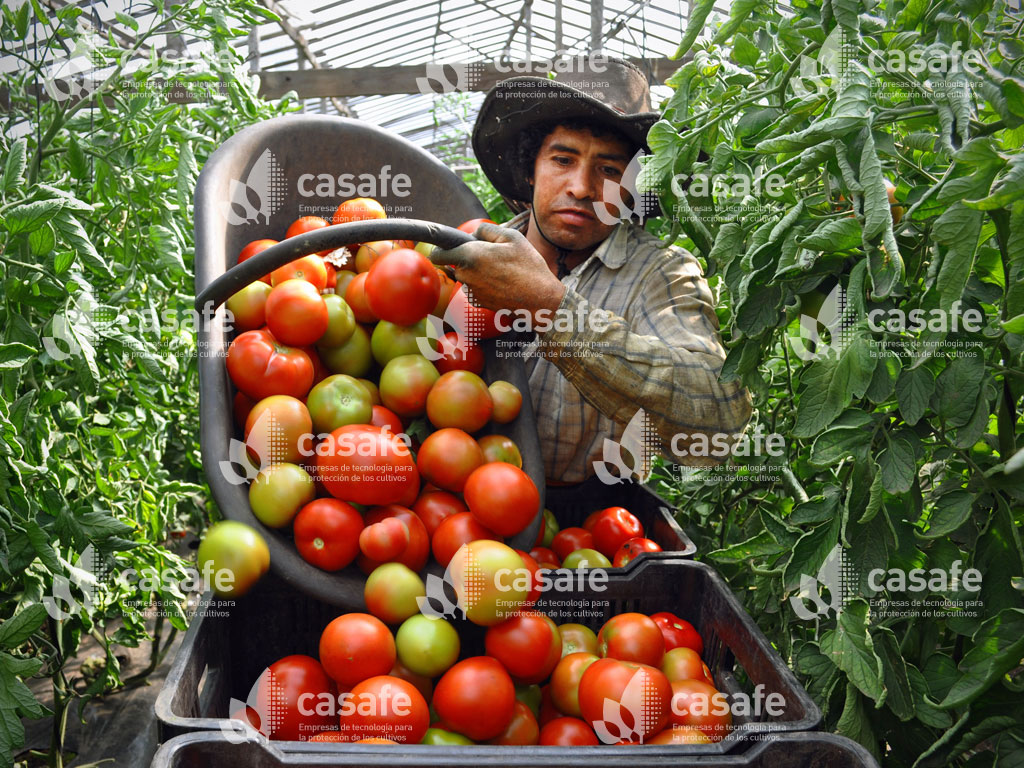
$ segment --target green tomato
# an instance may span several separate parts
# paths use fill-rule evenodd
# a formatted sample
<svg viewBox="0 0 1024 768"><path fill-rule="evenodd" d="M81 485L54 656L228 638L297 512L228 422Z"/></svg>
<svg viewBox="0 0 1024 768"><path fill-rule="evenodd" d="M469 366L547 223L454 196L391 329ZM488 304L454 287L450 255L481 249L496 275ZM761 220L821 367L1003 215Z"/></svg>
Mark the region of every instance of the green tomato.
<svg viewBox="0 0 1024 768"><path fill-rule="evenodd" d="M317 343L325 347L337 347L347 342L355 331L356 321L351 309L341 296L334 294L325 294L323 298L328 310L328 328Z"/></svg>
<svg viewBox="0 0 1024 768"><path fill-rule="evenodd" d="M423 738L420 743L426 745L473 745L475 742L460 734L442 729L438 728L428 728Z"/></svg>
<svg viewBox="0 0 1024 768"><path fill-rule="evenodd" d="M302 467L289 463L279 463L263 469L257 476L249 488L249 499L254 515L264 524L272 528L282 528L289 525L302 506L314 499L315 489L313 481Z"/></svg>
<svg viewBox="0 0 1024 768"><path fill-rule="evenodd" d="M371 337L371 346L372 354L377 363L383 367L391 360L402 355L422 354L417 342L418 337L426 337L426 319L411 326L401 326L383 320L378 322Z"/></svg>
<svg viewBox="0 0 1024 768"><path fill-rule="evenodd" d="M543 520L542 537L540 541L536 546L549 547L555 535L560 531L560 527L554 514L546 507L543 511Z"/></svg>
<svg viewBox="0 0 1024 768"><path fill-rule="evenodd" d="M262 536L253 528L240 522L230 520L214 524L207 531L198 548L197 563L199 571L210 587L219 595L226 597L242 596L268 570L270 559L268 547Z"/></svg>
<svg viewBox="0 0 1024 768"><path fill-rule="evenodd" d="M522 684L517 684L515 688L516 699L520 701L529 707L535 718L539 718L542 701L542 692L539 684L526 685Z"/></svg>
<svg viewBox="0 0 1024 768"><path fill-rule="evenodd" d="M405 565L398 562L387 562L374 569L367 578L364 587L364 600L370 613L388 624L398 624L417 614L419 610L417 598L426 596L425 584L420 576Z"/></svg>
<svg viewBox="0 0 1024 768"><path fill-rule="evenodd" d="M323 364L333 373L349 375L358 378L365 376L372 369L373 361L370 346L370 338L364 327L357 323L350 338L343 344L337 347L317 346Z"/></svg>
<svg viewBox="0 0 1024 768"><path fill-rule="evenodd" d="M460 652L460 642L458 634L454 627L445 620L417 614L404 621L396 634L396 648L399 661L414 673L430 677L437 677L454 664Z"/></svg>
<svg viewBox="0 0 1024 768"><path fill-rule="evenodd" d="M586 548L581 548L570 553L565 559L562 564L562 568L610 568L612 565L607 557L594 549Z"/></svg>
<svg viewBox="0 0 1024 768"><path fill-rule="evenodd" d="M341 374L337 374L328 377L313 387L308 396L306 404L311 417L314 428L317 433L329 433L342 426L369 423L372 417L372 403L370 394L365 386L352 376Z"/></svg>

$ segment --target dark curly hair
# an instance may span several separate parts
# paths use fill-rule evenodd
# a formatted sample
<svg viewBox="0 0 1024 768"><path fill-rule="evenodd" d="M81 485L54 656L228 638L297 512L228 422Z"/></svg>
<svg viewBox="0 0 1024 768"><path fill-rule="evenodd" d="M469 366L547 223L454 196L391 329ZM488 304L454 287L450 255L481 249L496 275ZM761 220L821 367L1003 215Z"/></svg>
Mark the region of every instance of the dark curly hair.
<svg viewBox="0 0 1024 768"><path fill-rule="evenodd" d="M576 118L564 120L556 119L538 123L527 128L519 135L513 157L514 164L527 180L533 176L536 158L545 139L559 126L572 130L586 130L596 138L611 137L635 149L634 142L618 130L606 125Z"/></svg>

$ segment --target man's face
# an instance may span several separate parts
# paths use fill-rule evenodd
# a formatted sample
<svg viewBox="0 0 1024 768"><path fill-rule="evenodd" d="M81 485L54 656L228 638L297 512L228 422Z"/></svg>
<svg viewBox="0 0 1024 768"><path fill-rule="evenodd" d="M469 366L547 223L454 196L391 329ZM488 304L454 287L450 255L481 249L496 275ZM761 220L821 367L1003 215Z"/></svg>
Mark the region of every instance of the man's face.
<svg viewBox="0 0 1024 768"><path fill-rule="evenodd" d="M535 160L533 182L535 187L533 214L546 236L559 247L575 251L593 247L608 237L614 226L601 223L594 211L594 206L602 204L605 181L619 183L631 157L631 147L610 135L596 137L586 130L575 130L560 126L545 138Z"/></svg>

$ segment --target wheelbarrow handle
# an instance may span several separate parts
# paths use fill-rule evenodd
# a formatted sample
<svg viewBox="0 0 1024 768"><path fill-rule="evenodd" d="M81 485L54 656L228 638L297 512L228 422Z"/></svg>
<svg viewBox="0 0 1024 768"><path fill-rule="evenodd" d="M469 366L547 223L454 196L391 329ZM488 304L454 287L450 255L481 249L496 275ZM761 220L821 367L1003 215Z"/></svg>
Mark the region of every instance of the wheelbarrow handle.
<svg viewBox="0 0 1024 768"><path fill-rule="evenodd" d="M201 313L205 308L216 309L242 288L278 268L308 254L334 249L354 243L396 239L430 243L448 249L474 240L473 236L452 227L418 219L377 219L334 225L314 230L289 238L262 251L230 269L215 279L198 294L195 301L195 308Z"/></svg>

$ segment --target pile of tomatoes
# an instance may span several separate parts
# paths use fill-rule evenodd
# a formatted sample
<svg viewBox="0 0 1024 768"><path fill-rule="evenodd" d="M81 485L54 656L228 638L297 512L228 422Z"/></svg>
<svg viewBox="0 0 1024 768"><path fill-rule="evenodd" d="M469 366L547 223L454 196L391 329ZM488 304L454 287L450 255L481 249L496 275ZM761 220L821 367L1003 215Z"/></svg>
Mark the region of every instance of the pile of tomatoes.
<svg viewBox="0 0 1024 768"><path fill-rule="evenodd" d="M539 491L523 470L519 448L507 436L479 434L490 424L508 424L518 416L523 394L505 380L486 384L481 377L485 361L477 339L452 329L443 338L429 335L427 315L442 319L451 303L463 302L458 317L482 315L470 324L482 339L496 334L492 312L471 306L462 289L424 255L431 246L404 241L352 244L344 249L301 257L243 288L226 302L237 334L227 351L227 371L236 387L235 416L244 433L247 457L259 470L248 489L253 514L267 527L292 530L297 550L305 560L326 571L338 571L355 561L366 574L385 562L398 562L417 572L424 567L431 551L444 566L461 544L480 538L499 539L516 535L530 523L540 507ZM386 217L378 202L360 197L340 204L332 219L333 224ZM324 218L304 215L287 228L286 239L329 224ZM245 246L238 258L243 261L277 242L262 239ZM479 219L462 225L472 232Z"/></svg>
<svg viewBox="0 0 1024 768"><path fill-rule="evenodd" d="M484 640L485 653L461 658L460 635L451 622L415 613L392 630L380 617L367 613L348 613L335 618L324 629L319 642L319 659L296 654L276 661L257 683L256 707L232 714L259 729L261 712L275 713L270 739L345 742L530 745L665 744L706 744L721 740L732 727L731 716L701 656L704 643L692 624L671 613L622 613L607 620L597 633L580 623L556 624L543 613L527 609L488 627Z"/></svg>
<svg viewBox="0 0 1024 768"><path fill-rule="evenodd" d="M642 522L624 507L615 506L592 512L579 527L575 526L561 529L551 510L544 509L544 522L530 555L544 568L623 567L643 552L659 552L663 550L658 543L646 537Z"/></svg>

